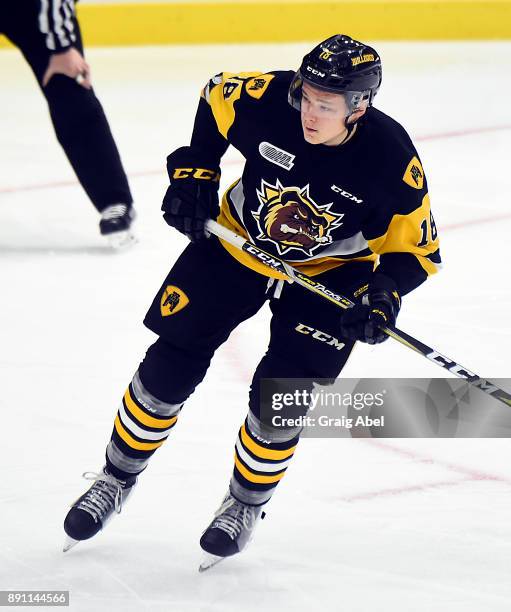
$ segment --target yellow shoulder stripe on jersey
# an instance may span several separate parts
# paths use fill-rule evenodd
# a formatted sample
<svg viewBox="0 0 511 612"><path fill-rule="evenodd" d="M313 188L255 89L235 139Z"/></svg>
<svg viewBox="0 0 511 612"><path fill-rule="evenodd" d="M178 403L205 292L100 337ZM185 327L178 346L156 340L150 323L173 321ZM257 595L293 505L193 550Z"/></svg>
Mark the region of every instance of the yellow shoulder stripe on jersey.
<svg viewBox="0 0 511 612"><path fill-rule="evenodd" d="M420 190L423 188L424 182L424 172L421 164L418 158L414 156L409 163L407 167L403 176L403 181L408 185L415 189Z"/></svg>
<svg viewBox="0 0 511 612"><path fill-rule="evenodd" d="M228 131L234 122L236 113L235 106L235 102L238 101L241 95L244 83L249 79L255 80L252 77L260 77L261 72L231 73L223 72L221 81L209 90L209 102L219 131L226 139ZM268 83L264 83L261 88L266 88ZM251 93L256 93L259 91L257 88ZM255 81L252 86L255 87Z"/></svg>
<svg viewBox="0 0 511 612"><path fill-rule="evenodd" d="M265 447L256 443L249 435L246 430L245 425L242 425L240 432L240 436L244 446L256 456L263 459L278 460L280 461L288 458L292 456L296 448L296 445L289 449L285 450L276 450Z"/></svg>
<svg viewBox="0 0 511 612"><path fill-rule="evenodd" d="M254 474L243 465L240 461L236 455L234 458L236 467L243 477L248 481L260 484L269 484L278 482L285 475L285 470L274 475L264 475Z"/></svg>
<svg viewBox="0 0 511 612"><path fill-rule="evenodd" d="M435 252L439 247L439 241L437 236L432 236L430 204L429 194L425 194L420 207L405 215L394 215L385 234L377 238L368 241L368 245L371 250L379 255L402 252L410 253L416 256L420 264L429 276L437 271L436 266L427 256ZM426 236L423 234L426 228Z"/></svg>
<svg viewBox="0 0 511 612"><path fill-rule="evenodd" d="M146 451L153 450L161 446L165 440L160 441L155 443L143 443L139 442L132 437L124 428L121 423L119 416L117 416L114 423L115 428L118 434L123 440L127 445L136 450Z"/></svg>

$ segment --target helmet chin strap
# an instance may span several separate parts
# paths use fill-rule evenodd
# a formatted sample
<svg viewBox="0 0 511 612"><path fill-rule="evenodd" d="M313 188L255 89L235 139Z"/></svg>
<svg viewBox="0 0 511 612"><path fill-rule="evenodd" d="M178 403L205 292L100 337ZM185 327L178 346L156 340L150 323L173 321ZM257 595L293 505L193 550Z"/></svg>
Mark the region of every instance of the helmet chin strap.
<svg viewBox="0 0 511 612"><path fill-rule="evenodd" d="M347 122L349 115L346 119L344 124L347 131L343 139L339 144L340 145L341 145L349 139L352 133L355 128L357 122L356 122L349 124Z"/></svg>
<svg viewBox="0 0 511 612"><path fill-rule="evenodd" d="M354 112L352 112L348 115L347 115L344 121L344 125L347 130L346 138L343 141L343 142L350 137L351 134L355 128L355 127L358 122L363 116L356 120L357 121L349 122L349 119L353 116Z"/></svg>
<svg viewBox="0 0 511 612"><path fill-rule="evenodd" d="M345 126L348 131L348 135L350 134L354 127L357 122L358 121L351 122L350 124L349 120L353 113L352 113L346 117L344 123Z"/></svg>
<svg viewBox="0 0 511 612"><path fill-rule="evenodd" d="M344 121L344 125L347 131L346 136L340 144L342 144L348 140L353 132L356 128L360 121L365 117L365 113L360 116L357 120L349 123L348 121L358 109L347 115Z"/></svg>

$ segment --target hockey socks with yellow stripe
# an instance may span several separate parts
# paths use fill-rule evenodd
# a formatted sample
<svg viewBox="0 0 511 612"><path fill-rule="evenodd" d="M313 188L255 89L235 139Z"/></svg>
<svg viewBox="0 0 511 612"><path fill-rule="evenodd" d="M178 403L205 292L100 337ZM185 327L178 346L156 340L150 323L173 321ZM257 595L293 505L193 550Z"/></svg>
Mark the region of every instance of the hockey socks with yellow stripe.
<svg viewBox="0 0 511 612"><path fill-rule="evenodd" d="M120 512L137 481L137 476L147 465L151 456L164 442L177 420L182 404L172 404L160 401L145 389L137 372L127 390L116 417L111 439L106 450L106 465L100 474L87 473L83 476L95 482L73 505L66 517L64 527L68 537L64 550L68 550L79 541L91 538L98 533L115 514ZM209 553L223 558L241 552L251 538L255 526L263 515L262 507L270 498L285 472L292 458L298 441L299 429L282 430L264 427L253 413L249 413L239 432L235 447L235 464L228 492L214 518L201 538L201 546Z"/></svg>
<svg viewBox="0 0 511 612"><path fill-rule="evenodd" d="M163 444L177 421L182 404L172 404L161 401L151 394L143 385L137 371L123 398L116 417L111 439L106 449L106 464L109 472L121 479L138 474L144 470L155 450Z"/></svg>
<svg viewBox="0 0 511 612"><path fill-rule="evenodd" d="M292 458L298 442L300 429L296 428L286 430L267 427L250 411L245 421L240 429L235 447L235 465L228 492L215 514L214 518L201 537L200 545L207 554L200 567L203 572L223 558L239 553L244 549L252 537L254 530L260 519L264 517L263 506L267 503L284 474Z"/></svg>
<svg viewBox="0 0 511 612"><path fill-rule="evenodd" d="M79 541L88 539L97 534L116 513L120 513L137 480L137 475L144 469L155 450L163 444L177 420L182 404L171 404L160 401L147 391L143 385L137 372L127 390L120 405L115 421L111 439L107 447L106 456L106 465L99 474L85 472L84 477L94 482L90 488L74 502L65 519L64 528L67 537L64 547L64 551L68 550Z"/></svg>
<svg viewBox="0 0 511 612"><path fill-rule="evenodd" d="M287 429L266 427L250 410L246 419L239 431L235 446L234 469L230 484L231 493L241 502L253 505L263 505L269 500L279 482L283 477L292 459L299 437L299 428Z"/></svg>

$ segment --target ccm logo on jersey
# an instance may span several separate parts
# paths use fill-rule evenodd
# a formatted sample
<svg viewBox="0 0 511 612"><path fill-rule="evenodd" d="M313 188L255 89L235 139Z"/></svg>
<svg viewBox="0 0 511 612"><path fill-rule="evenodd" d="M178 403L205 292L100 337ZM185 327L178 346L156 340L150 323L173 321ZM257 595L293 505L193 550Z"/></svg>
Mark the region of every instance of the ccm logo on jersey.
<svg viewBox="0 0 511 612"><path fill-rule="evenodd" d="M331 186L331 190L352 201L358 203L362 203L364 199L361 199L346 191L340 187L335 184Z"/></svg>
<svg viewBox="0 0 511 612"><path fill-rule="evenodd" d="M345 343L340 342L338 339L322 331L303 324L299 324L294 330L305 335L311 335L314 339L327 344L327 345L335 347L337 350L341 350L345 347Z"/></svg>
<svg viewBox="0 0 511 612"><path fill-rule="evenodd" d="M261 156L268 161L277 165L280 167L289 171L294 167L294 160L296 156L268 142L264 141L259 144L258 150Z"/></svg>

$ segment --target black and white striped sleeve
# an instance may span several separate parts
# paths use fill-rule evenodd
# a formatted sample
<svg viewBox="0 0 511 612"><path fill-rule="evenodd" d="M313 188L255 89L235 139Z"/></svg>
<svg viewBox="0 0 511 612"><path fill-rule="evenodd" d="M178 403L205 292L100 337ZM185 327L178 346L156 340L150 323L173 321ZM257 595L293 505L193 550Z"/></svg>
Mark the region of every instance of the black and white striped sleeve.
<svg viewBox="0 0 511 612"><path fill-rule="evenodd" d="M75 44L77 37L75 25L75 0L40 0L39 19L38 17L39 29L45 38L47 48L52 52L59 52L64 51Z"/></svg>

